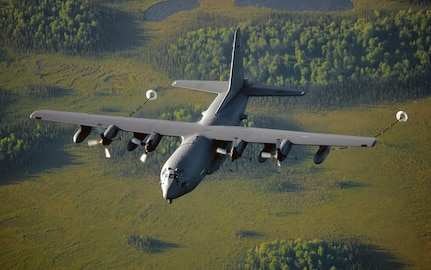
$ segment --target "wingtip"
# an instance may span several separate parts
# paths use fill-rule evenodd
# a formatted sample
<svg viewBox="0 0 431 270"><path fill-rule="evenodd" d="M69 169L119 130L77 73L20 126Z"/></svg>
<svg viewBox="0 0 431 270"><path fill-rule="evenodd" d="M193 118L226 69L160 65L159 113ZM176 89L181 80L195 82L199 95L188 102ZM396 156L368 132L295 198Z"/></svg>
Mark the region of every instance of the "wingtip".
<svg viewBox="0 0 431 270"><path fill-rule="evenodd" d="M34 112L30 114L30 119L37 119L37 112L39 111L34 111Z"/></svg>

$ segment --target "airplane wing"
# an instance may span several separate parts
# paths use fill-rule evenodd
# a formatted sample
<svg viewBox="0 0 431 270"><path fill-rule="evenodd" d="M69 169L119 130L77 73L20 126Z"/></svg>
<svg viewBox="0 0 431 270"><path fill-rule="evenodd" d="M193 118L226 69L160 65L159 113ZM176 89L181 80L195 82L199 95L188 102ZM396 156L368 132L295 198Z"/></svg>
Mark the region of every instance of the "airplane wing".
<svg viewBox="0 0 431 270"><path fill-rule="evenodd" d="M223 93L227 91L229 86L229 82L227 81L212 81L190 80L177 80L172 83L172 86L177 87L203 91L213 93L219 94Z"/></svg>
<svg viewBox="0 0 431 270"><path fill-rule="evenodd" d="M377 141L374 137L364 137L328 134L282 130L262 128L247 128L235 126L205 126L198 123L183 122L163 120L100 115L81 113L44 110L39 110L31 113L30 118L35 119L74 124L85 126L106 128L111 125L116 125L120 130L148 134L155 132L165 136L186 136L194 134L216 140L221 141L231 142L238 139L251 143L263 143L274 144L279 140L288 140L292 143L298 145L304 145L354 147L373 147Z"/></svg>
<svg viewBox="0 0 431 270"><path fill-rule="evenodd" d="M231 141L238 139L251 143L262 143L275 144L279 140L288 140L292 143L298 145L332 146L351 147L373 147L377 141L374 137L365 137L341 135L294 131L260 128L248 128L232 126L210 126L211 134L207 134L206 137L224 141Z"/></svg>

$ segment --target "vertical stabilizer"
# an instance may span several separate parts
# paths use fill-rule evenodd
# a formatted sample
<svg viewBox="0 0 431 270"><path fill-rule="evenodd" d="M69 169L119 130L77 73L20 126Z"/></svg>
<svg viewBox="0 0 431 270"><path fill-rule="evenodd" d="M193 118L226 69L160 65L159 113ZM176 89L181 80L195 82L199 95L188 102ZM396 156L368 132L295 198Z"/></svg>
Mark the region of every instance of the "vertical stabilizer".
<svg viewBox="0 0 431 270"><path fill-rule="evenodd" d="M241 44L241 35L240 30L238 27L235 32L233 44L231 64L229 84L229 87L225 95L224 99L217 110L216 114L239 92L243 86L244 80L244 75L243 60Z"/></svg>

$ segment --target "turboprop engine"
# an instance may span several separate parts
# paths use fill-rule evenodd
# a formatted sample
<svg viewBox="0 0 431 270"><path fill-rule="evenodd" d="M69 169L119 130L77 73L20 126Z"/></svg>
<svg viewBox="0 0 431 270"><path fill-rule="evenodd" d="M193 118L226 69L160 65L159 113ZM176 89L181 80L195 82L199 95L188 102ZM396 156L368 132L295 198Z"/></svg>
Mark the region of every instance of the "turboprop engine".
<svg viewBox="0 0 431 270"><path fill-rule="evenodd" d="M284 140L280 142L278 139L275 145L271 144L265 144L264 148L261 151L258 158L259 162L264 162L264 160L269 158L273 158L277 160L277 165L276 172L279 173L281 172L281 161L285 160L287 157L293 145L289 140ZM271 153L275 150L275 155Z"/></svg>
<svg viewBox="0 0 431 270"><path fill-rule="evenodd" d="M89 126L85 126L81 125L79 130L74 134L73 138L73 142L78 144L85 140L89 135L92 129L93 128Z"/></svg>
<svg viewBox="0 0 431 270"><path fill-rule="evenodd" d="M149 134L139 133L134 132L133 138L129 141L127 145L127 149L128 151L132 151L136 149L138 145L144 146L144 140L148 135Z"/></svg>
<svg viewBox="0 0 431 270"><path fill-rule="evenodd" d="M163 136L161 134L154 132L151 134L150 134L145 144L145 148L146 152L150 152L154 151L160 142Z"/></svg>
<svg viewBox="0 0 431 270"><path fill-rule="evenodd" d="M127 149L128 151L132 151L137 148L136 147L140 145L144 147L145 151L143 155L140 158L141 162L145 163L147 158L147 154L155 150L160 142L163 136L158 133L154 132L148 135L143 133L134 133L134 137L128 142Z"/></svg>
<svg viewBox="0 0 431 270"><path fill-rule="evenodd" d="M103 130L101 126L97 126L100 134L100 140L89 140L88 143L89 146L94 146L100 144L104 145L105 154L106 158L111 158L111 155L107 147L108 146L109 146L117 135L120 130L117 126L112 124L104 131ZM79 137L79 136L80 135L76 136Z"/></svg>
<svg viewBox="0 0 431 270"><path fill-rule="evenodd" d="M232 147L230 151L229 152L224 148L220 148L220 147L216 149L216 152L223 155L227 155L230 156L232 161L233 161L241 157L248 143L244 141L239 139L236 139L232 141Z"/></svg>

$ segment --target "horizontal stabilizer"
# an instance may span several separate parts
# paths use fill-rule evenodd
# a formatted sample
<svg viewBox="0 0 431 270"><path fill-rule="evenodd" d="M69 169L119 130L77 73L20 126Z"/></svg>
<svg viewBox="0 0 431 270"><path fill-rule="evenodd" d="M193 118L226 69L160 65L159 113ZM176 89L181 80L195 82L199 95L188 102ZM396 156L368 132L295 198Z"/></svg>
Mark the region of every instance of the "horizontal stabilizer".
<svg viewBox="0 0 431 270"><path fill-rule="evenodd" d="M262 85L250 84L246 84L245 87L244 91L246 95L251 96L303 96L305 93L305 91L295 90L297 89L291 89L280 87Z"/></svg>
<svg viewBox="0 0 431 270"><path fill-rule="evenodd" d="M229 85L229 81L211 81L189 80L177 80L172 83L172 86L177 87L195 90L219 94L224 93L228 90Z"/></svg>

